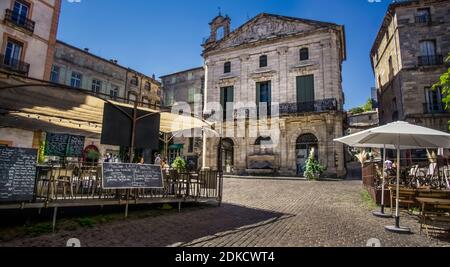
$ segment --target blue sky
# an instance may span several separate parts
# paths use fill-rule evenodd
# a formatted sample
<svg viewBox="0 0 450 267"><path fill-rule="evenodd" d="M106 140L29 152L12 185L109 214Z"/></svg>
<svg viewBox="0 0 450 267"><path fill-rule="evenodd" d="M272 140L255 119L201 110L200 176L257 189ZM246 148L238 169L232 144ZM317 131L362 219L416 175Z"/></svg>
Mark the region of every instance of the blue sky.
<svg viewBox="0 0 450 267"><path fill-rule="evenodd" d="M325 21L345 25L346 31L348 57L343 69L344 90L346 97L346 108L353 107L364 103L370 96L370 88L374 86L374 79L369 57L370 50L385 13L388 5L393 0L63 0L59 28L58 39L81 48L89 48L92 53L110 59L117 59L119 63L149 75L154 74L158 77L162 75L202 65L201 50L201 41L209 35L209 23L218 13L218 8L231 17L233 30L261 12Z"/></svg>

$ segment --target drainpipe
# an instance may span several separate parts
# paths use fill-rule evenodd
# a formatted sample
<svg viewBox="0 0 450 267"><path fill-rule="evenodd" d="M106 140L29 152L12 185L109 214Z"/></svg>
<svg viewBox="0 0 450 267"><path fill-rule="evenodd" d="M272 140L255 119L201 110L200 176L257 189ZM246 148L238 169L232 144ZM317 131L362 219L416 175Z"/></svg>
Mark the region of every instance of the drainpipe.
<svg viewBox="0 0 450 267"><path fill-rule="evenodd" d="M129 69L127 69L126 72L126 76L125 85L124 89L125 89L124 95L124 99L126 100L127 103L128 84L128 79Z"/></svg>
<svg viewBox="0 0 450 267"><path fill-rule="evenodd" d="M207 100L208 80L208 66L206 62L204 64L205 75L204 82L204 101L203 114L203 118L206 113L207 109ZM202 169L206 169L207 167L206 159L207 155L206 156L207 142L206 130L203 126L202 137L203 144L202 147Z"/></svg>

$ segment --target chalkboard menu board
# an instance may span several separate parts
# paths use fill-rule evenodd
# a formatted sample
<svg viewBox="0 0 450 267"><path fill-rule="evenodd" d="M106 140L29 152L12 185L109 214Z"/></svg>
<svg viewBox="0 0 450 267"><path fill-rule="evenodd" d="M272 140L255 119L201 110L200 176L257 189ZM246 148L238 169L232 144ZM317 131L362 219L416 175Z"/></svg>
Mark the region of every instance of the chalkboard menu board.
<svg viewBox="0 0 450 267"><path fill-rule="evenodd" d="M121 163L103 163L103 189L121 189L144 188L163 188L163 179L161 167L158 165L138 164Z"/></svg>
<svg viewBox="0 0 450 267"><path fill-rule="evenodd" d="M33 149L14 148L4 147L0 147L0 202L13 202L32 201L34 193L35 185L37 154L37 150Z"/></svg>
<svg viewBox="0 0 450 267"><path fill-rule="evenodd" d="M49 156L68 157L81 157L83 153L85 138L81 136L76 136L64 134L59 134L47 133L45 155Z"/></svg>

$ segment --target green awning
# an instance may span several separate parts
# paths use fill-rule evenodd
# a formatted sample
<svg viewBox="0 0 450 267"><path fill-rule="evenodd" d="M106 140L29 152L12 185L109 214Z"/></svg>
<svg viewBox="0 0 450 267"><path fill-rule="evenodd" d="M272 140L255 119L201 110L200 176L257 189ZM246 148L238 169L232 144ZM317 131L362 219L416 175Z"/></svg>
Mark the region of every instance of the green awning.
<svg viewBox="0 0 450 267"><path fill-rule="evenodd" d="M174 150L183 149L184 147L184 145L182 144L172 144L174 145L170 145L169 148L170 150Z"/></svg>

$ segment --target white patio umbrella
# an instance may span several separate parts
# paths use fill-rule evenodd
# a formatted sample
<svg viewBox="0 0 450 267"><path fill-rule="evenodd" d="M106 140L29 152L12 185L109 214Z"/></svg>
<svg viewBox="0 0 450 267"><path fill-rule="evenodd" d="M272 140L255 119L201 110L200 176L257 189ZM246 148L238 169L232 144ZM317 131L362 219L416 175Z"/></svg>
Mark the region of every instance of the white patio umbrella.
<svg viewBox="0 0 450 267"><path fill-rule="evenodd" d="M371 129L352 135L334 140L351 146L362 147L360 146L375 147L380 146L391 149L393 148L397 150L397 183L396 194L398 197L400 189L400 151L403 149L411 149L450 148L450 134L435 130L410 124L402 121L392 123L379 127ZM400 227L400 220L399 199L397 196L396 201L396 205L395 226L387 226L386 229L395 232L410 232L410 229Z"/></svg>

